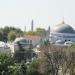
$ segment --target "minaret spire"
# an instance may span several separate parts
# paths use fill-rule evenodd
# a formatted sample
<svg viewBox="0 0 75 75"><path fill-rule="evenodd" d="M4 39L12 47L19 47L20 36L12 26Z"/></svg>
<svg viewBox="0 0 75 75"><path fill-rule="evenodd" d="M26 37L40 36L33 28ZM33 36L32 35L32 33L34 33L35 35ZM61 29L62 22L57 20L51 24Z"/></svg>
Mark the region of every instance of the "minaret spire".
<svg viewBox="0 0 75 75"><path fill-rule="evenodd" d="M34 22L32 18L31 25L31 30L33 33L34 23Z"/></svg>
<svg viewBox="0 0 75 75"><path fill-rule="evenodd" d="M24 30L26 33L26 27L25 25Z"/></svg>

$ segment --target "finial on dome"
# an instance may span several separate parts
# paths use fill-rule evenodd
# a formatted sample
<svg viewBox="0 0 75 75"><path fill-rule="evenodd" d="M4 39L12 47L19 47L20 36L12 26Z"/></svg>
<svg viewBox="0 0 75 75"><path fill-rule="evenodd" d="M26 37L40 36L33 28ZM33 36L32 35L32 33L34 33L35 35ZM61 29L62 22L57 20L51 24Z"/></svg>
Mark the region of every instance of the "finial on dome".
<svg viewBox="0 0 75 75"><path fill-rule="evenodd" d="M64 20L64 16L62 19L62 22L60 23L64 24L65 23Z"/></svg>

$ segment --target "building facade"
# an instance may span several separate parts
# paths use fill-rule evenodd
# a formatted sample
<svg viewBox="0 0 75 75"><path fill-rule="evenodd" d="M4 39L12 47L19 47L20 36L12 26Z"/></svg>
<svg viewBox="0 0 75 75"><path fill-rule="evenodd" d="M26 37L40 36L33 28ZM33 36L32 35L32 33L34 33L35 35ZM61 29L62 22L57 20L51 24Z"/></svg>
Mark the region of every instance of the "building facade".
<svg viewBox="0 0 75 75"><path fill-rule="evenodd" d="M54 26L55 27L51 29L50 34L50 39L48 39L52 42L57 43L55 42L59 40L63 43L67 41L70 41L75 42L75 30L69 25L63 22L62 23Z"/></svg>

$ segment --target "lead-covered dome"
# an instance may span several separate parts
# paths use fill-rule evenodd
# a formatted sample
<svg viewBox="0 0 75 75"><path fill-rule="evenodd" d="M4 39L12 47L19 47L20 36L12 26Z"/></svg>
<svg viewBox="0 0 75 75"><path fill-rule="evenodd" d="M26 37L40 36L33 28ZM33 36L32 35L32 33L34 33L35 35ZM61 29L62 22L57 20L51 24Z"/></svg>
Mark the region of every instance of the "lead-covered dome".
<svg viewBox="0 0 75 75"><path fill-rule="evenodd" d="M15 39L14 42L16 45L19 41L20 44L24 44L28 42L27 41L24 37L19 37Z"/></svg>
<svg viewBox="0 0 75 75"><path fill-rule="evenodd" d="M64 24L61 24L54 26L52 30L51 31L51 32L56 33L75 33L74 29L69 25L67 24L62 23Z"/></svg>

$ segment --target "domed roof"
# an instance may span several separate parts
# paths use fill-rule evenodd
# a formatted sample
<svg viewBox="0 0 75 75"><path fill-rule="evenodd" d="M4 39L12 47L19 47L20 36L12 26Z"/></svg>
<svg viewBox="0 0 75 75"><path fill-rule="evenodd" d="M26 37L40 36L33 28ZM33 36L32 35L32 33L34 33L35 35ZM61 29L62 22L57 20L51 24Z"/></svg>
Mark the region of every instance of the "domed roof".
<svg viewBox="0 0 75 75"><path fill-rule="evenodd" d="M20 44L24 44L28 42L27 41L24 37L19 37L15 39L14 42L14 43L18 43L19 41Z"/></svg>
<svg viewBox="0 0 75 75"><path fill-rule="evenodd" d="M61 24L54 26L54 27L51 31L51 32L56 33L75 33L75 32L71 26L67 24L63 24L65 23Z"/></svg>
<svg viewBox="0 0 75 75"><path fill-rule="evenodd" d="M2 41L0 41L0 47L5 48L7 48L8 47L6 43Z"/></svg>

